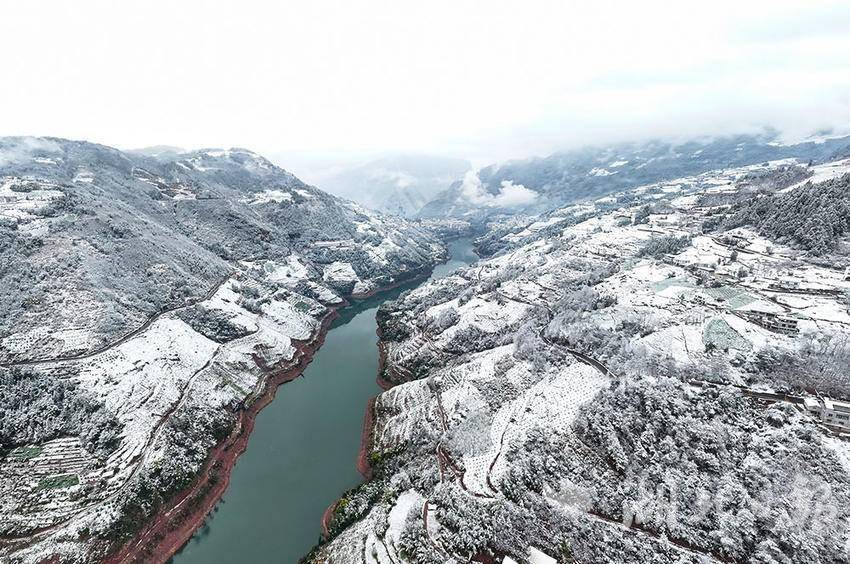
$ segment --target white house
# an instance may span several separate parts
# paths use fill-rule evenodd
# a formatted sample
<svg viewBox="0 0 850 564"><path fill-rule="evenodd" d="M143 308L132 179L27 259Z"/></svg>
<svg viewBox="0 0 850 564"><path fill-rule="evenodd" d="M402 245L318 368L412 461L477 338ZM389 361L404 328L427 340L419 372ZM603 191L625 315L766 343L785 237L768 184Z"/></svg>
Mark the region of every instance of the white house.
<svg viewBox="0 0 850 564"><path fill-rule="evenodd" d="M822 401L816 398L809 397L804 400L805 409L818 416L821 421L825 424L850 430L850 403L826 398Z"/></svg>

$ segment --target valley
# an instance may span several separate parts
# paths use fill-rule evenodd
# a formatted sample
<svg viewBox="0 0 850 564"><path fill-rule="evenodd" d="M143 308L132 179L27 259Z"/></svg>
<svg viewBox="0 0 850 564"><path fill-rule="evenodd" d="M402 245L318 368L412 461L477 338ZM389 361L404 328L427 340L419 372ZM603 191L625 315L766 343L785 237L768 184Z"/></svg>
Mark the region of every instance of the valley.
<svg viewBox="0 0 850 564"><path fill-rule="evenodd" d="M375 315L380 304L420 285L422 281L415 281L376 295L339 310L339 315L332 323L321 347L301 377L281 388L276 399L259 414L245 452L234 469L229 486L221 502L191 541L174 558L175 564L246 561L259 562L273 558L288 562L296 562L311 549L320 535L323 510L363 480L356 468L364 415L368 401L382 391L377 385L378 357ZM436 268L429 279L438 279L474 259L469 238L448 243L452 259Z"/></svg>
<svg viewBox="0 0 850 564"><path fill-rule="evenodd" d="M839 0L516 2L283 2L46 0L2 4L0 42L5 80L0 91L0 564L850 564L850 2Z"/></svg>
<svg viewBox="0 0 850 564"><path fill-rule="evenodd" d="M299 375L323 339L335 310L352 299L423 276L448 255L439 240L406 221L377 215L304 184L257 155L245 150L211 150L150 159L95 145L61 140L6 138L0 146L20 156L1 169L4 198L0 205L5 310L0 338L3 416L0 439L7 453L0 466L0 558L19 560L99 560L143 548L140 559L174 528L193 533L192 515L213 505L227 483L229 471L250 432L256 412L272 398L277 385Z"/></svg>
<svg viewBox="0 0 850 564"><path fill-rule="evenodd" d="M292 561L397 564L403 562L817 562L843 559L850 542L849 404L850 162L847 158L782 158L670 177L624 188L608 184L596 195L557 194L571 203L537 210L481 206L479 214L451 213L416 221L380 214L311 187L247 149L213 150L147 156L64 139L11 139L0 144L27 154L0 168L4 307L0 337L2 453L0 460L0 558L14 562L158 562ZM835 147L812 144L803 150L832 155Z"/></svg>

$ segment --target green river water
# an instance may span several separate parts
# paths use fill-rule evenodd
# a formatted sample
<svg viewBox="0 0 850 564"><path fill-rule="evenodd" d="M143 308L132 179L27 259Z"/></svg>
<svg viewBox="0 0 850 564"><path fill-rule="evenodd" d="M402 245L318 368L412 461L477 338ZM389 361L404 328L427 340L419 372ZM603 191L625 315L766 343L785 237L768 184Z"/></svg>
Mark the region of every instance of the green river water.
<svg viewBox="0 0 850 564"><path fill-rule="evenodd" d="M360 444L363 419L368 400L381 392L376 383L378 356L375 315L380 304L421 283L414 282L361 301L340 311L320 349L301 377L281 387L273 401L259 414L246 451L237 461L229 486L218 506L189 542L172 560L176 564L297 563L317 542L321 532L320 522L324 510L345 491L359 484L362 480L355 467ZM452 260L435 268L431 278L439 278L477 259L469 239L460 239L449 243Z"/></svg>

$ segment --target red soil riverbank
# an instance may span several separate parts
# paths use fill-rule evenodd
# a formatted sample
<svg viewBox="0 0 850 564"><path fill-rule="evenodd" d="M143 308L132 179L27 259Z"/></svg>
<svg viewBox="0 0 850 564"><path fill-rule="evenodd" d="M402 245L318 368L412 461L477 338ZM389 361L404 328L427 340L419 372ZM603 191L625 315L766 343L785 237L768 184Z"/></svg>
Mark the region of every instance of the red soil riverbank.
<svg viewBox="0 0 850 564"><path fill-rule="evenodd" d="M116 553L105 559L106 564L138 562L166 562L190 539L219 501L229 485L231 472L239 456L245 451L257 414L273 400L279 386L300 376L323 343L332 321L338 316L336 310L331 310L322 321L320 328L310 341L293 343L296 349L294 362L284 367L271 370L263 393L245 409L240 410L235 428L231 435L213 450L194 483L169 501L168 506L162 509L152 520Z"/></svg>
<svg viewBox="0 0 850 564"><path fill-rule="evenodd" d="M366 409L363 420L363 425L361 435L361 441L356 463L356 468L366 482L371 480L373 475L369 459L371 448L371 444L372 430L375 419L374 409L377 396L368 400ZM322 532L323 537L327 539L329 536L329 531L334 512L340 500L335 500L324 512L321 520Z"/></svg>
<svg viewBox="0 0 850 564"><path fill-rule="evenodd" d="M373 428L375 421L375 413L374 411L377 398L373 398L368 402L366 411L364 415L361 437L361 442L356 465L358 471L361 475L367 481L372 479L372 469L369 460Z"/></svg>
<svg viewBox="0 0 850 564"><path fill-rule="evenodd" d="M274 399L278 387L300 376L323 343L332 321L338 316L337 309L332 309L324 319L318 332L310 341L293 343L296 348L295 363L279 369L272 369L264 391L250 406L239 412L235 429L228 438L211 451L207 461L193 484L172 498L166 507L160 510L152 520L117 552L106 558L105 564L165 562L189 541L224 494L229 484L231 473L239 456L245 451L257 414ZM374 412L374 398L368 404L357 462L357 468L366 480L371 479L372 471L368 461ZM433 266L416 272L393 283L352 297L354 299L364 299L407 283L426 278L432 273ZM337 501L327 508L322 519L322 530L326 535ZM379 372L378 383L384 391L393 385L382 381ZM384 365L384 351L380 349L380 367ZM336 307L351 305L346 301Z"/></svg>
<svg viewBox="0 0 850 564"><path fill-rule="evenodd" d="M377 396L368 402L366 412L364 415L363 424L361 435L361 442L356 464L356 468L366 481L372 480L373 472L369 459L371 451L372 435L376 418L375 409ZM379 357L378 372L376 377L376 381L378 385L383 391L387 391L396 385L382 377L386 363L386 353L385 348L382 343L382 333L379 325L376 331L378 338Z"/></svg>
<svg viewBox="0 0 850 564"><path fill-rule="evenodd" d="M333 514L339 501L337 500L327 507L322 516L321 522L322 532L323 538L328 538L330 533L329 534L329 529Z"/></svg>

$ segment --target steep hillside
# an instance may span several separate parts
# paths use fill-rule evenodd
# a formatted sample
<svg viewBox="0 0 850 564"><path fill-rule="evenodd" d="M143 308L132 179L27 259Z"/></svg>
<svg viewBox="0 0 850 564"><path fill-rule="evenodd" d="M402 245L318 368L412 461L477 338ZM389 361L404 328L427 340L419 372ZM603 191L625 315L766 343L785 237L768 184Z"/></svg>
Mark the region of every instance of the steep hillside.
<svg viewBox="0 0 850 564"><path fill-rule="evenodd" d="M794 226L811 208L792 205L804 199L847 220L843 196L850 187L850 162L845 160L798 171L781 161L685 177L563 208L520 224L507 224L488 238L493 257L421 287L382 307L379 318L386 390L374 403L362 460L373 479L347 494L334 510L327 540L310 555L311 562L661 562L839 562L850 558L850 442L810 409L813 392L850 399L850 363L847 267L850 263L844 223L826 241L792 237L761 221L760 209L775 210Z"/></svg>
<svg viewBox="0 0 850 564"><path fill-rule="evenodd" d="M780 144L772 135L755 136L741 135L733 137L682 143L654 142L584 149L554 154L548 157L514 161L490 166L469 174L424 206L417 216L425 218L456 217L484 221L500 214L537 213L642 185L719 169L743 166L792 157L804 163L840 157L838 153L850 146L850 137L827 139L789 145Z"/></svg>
<svg viewBox="0 0 850 564"><path fill-rule="evenodd" d="M445 249L430 233L403 220L382 216L310 186L256 154L244 149L158 152L155 157L127 153L95 144L57 139L7 138L0 140L0 379L0 560L40 561L56 555L65 560L96 560L119 547L179 494L185 497L181 511L206 504L226 482L228 469L250 429L251 418L279 382L295 376L321 340L323 324L346 297L364 294L423 273L445 257ZM179 510L168 518L177 523L185 517Z"/></svg>
<svg viewBox="0 0 850 564"><path fill-rule="evenodd" d="M254 153L244 150L216 150L167 155L159 160L127 154L93 144L44 139L8 139L0 141L2 155L24 154L0 167L0 228L2 265L0 269L0 301L6 309L0 319L0 363L92 351L155 313L202 297L242 262L304 259L306 269L342 294L365 293L404 273L419 270L433 262L435 242L415 226L376 215L307 185Z"/></svg>

